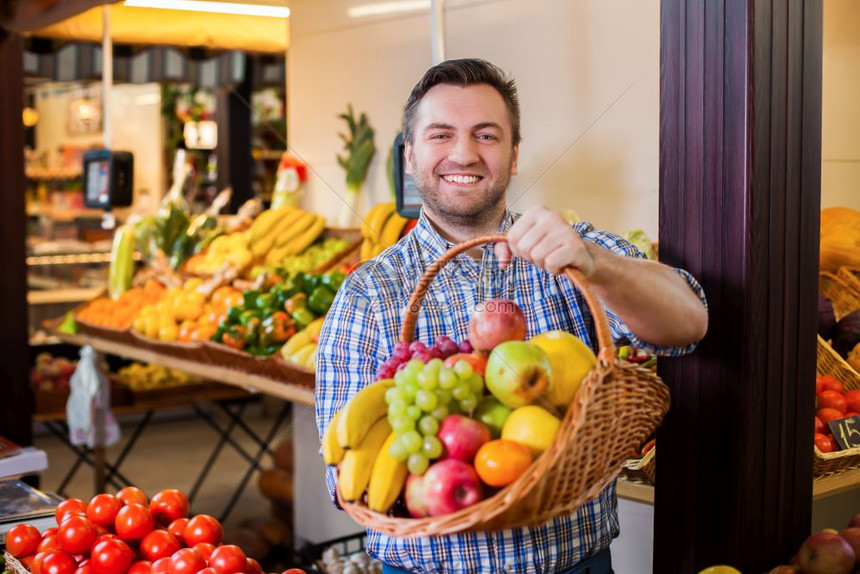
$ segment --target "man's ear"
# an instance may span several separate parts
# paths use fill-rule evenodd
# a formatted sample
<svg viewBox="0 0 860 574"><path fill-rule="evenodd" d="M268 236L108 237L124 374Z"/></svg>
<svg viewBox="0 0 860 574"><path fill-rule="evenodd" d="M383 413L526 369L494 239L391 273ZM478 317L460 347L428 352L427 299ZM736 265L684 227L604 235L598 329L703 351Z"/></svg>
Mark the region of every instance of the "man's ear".
<svg viewBox="0 0 860 574"><path fill-rule="evenodd" d="M412 175L412 169L411 165L412 161L412 146L408 140L404 142L404 170L406 174Z"/></svg>
<svg viewBox="0 0 860 574"><path fill-rule="evenodd" d="M511 168L511 175L516 175L518 172L518 145L515 145L513 149L513 154Z"/></svg>

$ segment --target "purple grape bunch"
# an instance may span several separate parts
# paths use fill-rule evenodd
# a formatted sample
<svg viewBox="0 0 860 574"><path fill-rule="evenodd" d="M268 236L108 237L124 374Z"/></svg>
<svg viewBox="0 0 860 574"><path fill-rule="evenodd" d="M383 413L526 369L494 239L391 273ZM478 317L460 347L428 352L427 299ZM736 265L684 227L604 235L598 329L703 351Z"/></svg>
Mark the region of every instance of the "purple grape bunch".
<svg viewBox="0 0 860 574"><path fill-rule="evenodd" d="M402 370L410 360L417 359L425 363L430 362L433 358L445 359L450 356L459 353L471 353L473 349L471 344L467 339L459 343L442 334L431 347L420 341L409 343L401 341L396 343L392 356L381 364L376 371L375 379L378 380L393 377L397 371Z"/></svg>

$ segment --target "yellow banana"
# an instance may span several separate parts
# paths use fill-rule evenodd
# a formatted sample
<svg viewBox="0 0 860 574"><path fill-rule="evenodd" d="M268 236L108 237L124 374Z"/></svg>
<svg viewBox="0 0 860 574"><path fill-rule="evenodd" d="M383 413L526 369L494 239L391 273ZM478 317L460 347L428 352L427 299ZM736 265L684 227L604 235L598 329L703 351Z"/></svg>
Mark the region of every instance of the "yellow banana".
<svg viewBox="0 0 860 574"><path fill-rule="evenodd" d="M275 244L279 248L289 245L294 239L300 235L316 222L318 215L308 212L302 212L301 216L291 224L288 228L283 230L276 239Z"/></svg>
<svg viewBox="0 0 860 574"><path fill-rule="evenodd" d="M306 230L301 234L293 239L289 244L289 248L287 252L287 256L298 254L302 252L314 242L325 229L326 221L324 217L320 216L315 216L316 218Z"/></svg>
<svg viewBox="0 0 860 574"><path fill-rule="evenodd" d="M309 353L305 359L303 366L311 371L315 371L315 362L317 354L318 348L318 344L314 343L312 346L313 348L313 352Z"/></svg>
<svg viewBox="0 0 860 574"><path fill-rule="evenodd" d="M321 446L322 454L325 464L330 465L335 465L340 463L344 457L345 451L342 449L337 441L336 434L337 423L343 411L339 410L330 421L324 433Z"/></svg>
<svg viewBox="0 0 860 574"><path fill-rule="evenodd" d="M316 319L307 325L307 326L303 331L307 332L312 338L317 337L320 333L324 322L325 316Z"/></svg>
<svg viewBox="0 0 860 574"><path fill-rule="evenodd" d="M381 205L381 208L373 214L373 217L367 220L367 233L368 233L367 237L371 239L375 242L379 241L385 226L390 217L395 213L395 206L394 202L389 202Z"/></svg>
<svg viewBox="0 0 860 574"><path fill-rule="evenodd" d="M261 236L252 247L252 251L257 258L262 257L272 250L281 236L296 222L300 220L306 213L301 210L291 206L280 208L286 210L270 229L265 236Z"/></svg>
<svg viewBox="0 0 860 574"><path fill-rule="evenodd" d="M362 495L369 482L374 463L383 445L391 432L390 426L386 418L381 418L369 429L364 438L356 447L346 451L342 460L338 477L338 484L342 497L348 501L358 500ZM344 412L339 422L342 423L344 416L348 413Z"/></svg>
<svg viewBox="0 0 860 574"><path fill-rule="evenodd" d="M381 233L383 250L388 247L395 244L400 239L400 235L408 222L407 220L395 212L387 221Z"/></svg>
<svg viewBox="0 0 860 574"><path fill-rule="evenodd" d="M362 237L376 237L378 232L374 226L378 223L377 220L380 217L384 217L383 213L389 209L390 203L384 203L380 204L376 204L365 216L361 226Z"/></svg>
<svg viewBox="0 0 860 574"><path fill-rule="evenodd" d="M363 388L348 402L340 419L337 430L338 443L345 449L355 448L364 438L373 425L387 414L387 405L385 401L385 393L393 384L393 379L382 379Z"/></svg>
<svg viewBox="0 0 860 574"><path fill-rule="evenodd" d="M281 220L292 212L299 211L295 206L286 206L273 210L270 209L260 214L255 220L250 229L250 243L255 243L262 239L275 229Z"/></svg>
<svg viewBox="0 0 860 574"><path fill-rule="evenodd" d="M289 360L296 352L312 343L312 335L306 329L296 333L285 342L281 349L281 354L282 358Z"/></svg>
<svg viewBox="0 0 860 574"><path fill-rule="evenodd" d="M290 361L298 365L304 366L307 362L310 357L316 352L317 345L314 343L312 343L303 347L296 352L290 356Z"/></svg>
<svg viewBox="0 0 860 574"><path fill-rule="evenodd" d="M387 512L397 499L404 486L408 473L406 461L398 461L391 457L389 452L391 444L397 439L395 434L391 433L381 448L374 462L368 485L368 507L373 511L383 513Z"/></svg>

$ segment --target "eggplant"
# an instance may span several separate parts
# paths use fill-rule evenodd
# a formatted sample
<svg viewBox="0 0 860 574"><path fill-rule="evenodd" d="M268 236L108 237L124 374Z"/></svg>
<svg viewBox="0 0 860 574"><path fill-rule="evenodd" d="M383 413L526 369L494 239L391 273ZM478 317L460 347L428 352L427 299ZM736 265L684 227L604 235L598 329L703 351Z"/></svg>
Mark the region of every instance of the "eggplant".
<svg viewBox="0 0 860 574"><path fill-rule="evenodd" d="M831 338L836 322L833 305L824 295L819 292L818 303L818 333L823 339L827 340Z"/></svg>
<svg viewBox="0 0 860 574"><path fill-rule="evenodd" d="M836 324L833 334L833 348L841 357L846 358L851 351L860 341L860 309L858 309L840 319Z"/></svg>

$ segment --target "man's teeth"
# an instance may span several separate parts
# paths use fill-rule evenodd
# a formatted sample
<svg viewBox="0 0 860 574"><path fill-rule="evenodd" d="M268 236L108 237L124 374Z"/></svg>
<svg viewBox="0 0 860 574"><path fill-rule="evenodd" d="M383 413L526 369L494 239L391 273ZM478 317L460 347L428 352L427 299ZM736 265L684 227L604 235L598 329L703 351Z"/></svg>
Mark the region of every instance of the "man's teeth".
<svg viewBox="0 0 860 574"><path fill-rule="evenodd" d="M476 176L452 175L448 175L443 177L444 180L448 182L454 183L469 184L478 182L480 178Z"/></svg>

